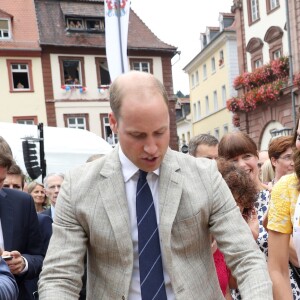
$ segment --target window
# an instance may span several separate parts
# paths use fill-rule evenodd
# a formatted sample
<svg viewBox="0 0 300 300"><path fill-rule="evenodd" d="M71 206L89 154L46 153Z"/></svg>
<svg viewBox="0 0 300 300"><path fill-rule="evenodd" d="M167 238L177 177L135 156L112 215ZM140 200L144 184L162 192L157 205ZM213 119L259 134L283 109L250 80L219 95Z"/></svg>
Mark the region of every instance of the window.
<svg viewBox="0 0 300 300"><path fill-rule="evenodd" d="M271 0L270 2L270 6L272 10L273 9L279 6L279 0Z"/></svg>
<svg viewBox="0 0 300 300"><path fill-rule="evenodd" d="M38 120L37 116L20 116L18 117L13 117L13 123L24 124L29 125L33 125L38 124Z"/></svg>
<svg viewBox="0 0 300 300"><path fill-rule="evenodd" d="M206 109L206 114L207 116L210 112L209 103L209 97L207 96L205 97Z"/></svg>
<svg viewBox="0 0 300 300"><path fill-rule="evenodd" d="M66 21L66 26L68 30L73 31L78 31L97 32L104 32L105 28L105 25L104 18L93 18L89 19L85 18L75 18L71 17L73 18L67 18Z"/></svg>
<svg viewBox="0 0 300 300"><path fill-rule="evenodd" d="M64 114L64 117L65 127L71 128L84 129L89 130L89 119L88 114Z"/></svg>
<svg viewBox="0 0 300 300"><path fill-rule="evenodd" d="M7 64L9 76L10 87L10 91L13 92L33 92L32 66L31 61L25 60L18 61L12 60L7 60Z"/></svg>
<svg viewBox="0 0 300 300"><path fill-rule="evenodd" d="M201 100L197 101L197 119L198 121L201 117L201 106L200 101Z"/></svg>
<svg viewBox="0 0 300 300"><path fill-rule="evenodd" d="M88 31L104 31L104 20L102 19L100 20L86 20L86 27Z"/></svg>
<svg viewBox="0 0 300 300"><path fill-rule="evenodd" d="M263 59L258 59L254 61L254 69L261 67L263 65L262 60Z"/></svg>
<svg viewBox="0 0 300 300"><path fill-rule="evenodd" d="M112 145L114 145L118 143L118 138L117 134L113 133L110 127L108 114L100 114L100 118L102 131L102 138L111 143L111 140L112 138ZM111 139L109 137L111 135Z"/></svg>
<svg viewBox="0 0 300 300"><path fill-rule="evenodd" d="M110 85L111 81L108 67L107 60L104 58L95 58L96 65L97 71L97 75L98 87L101 87L101 85Z"/></svg>
<svg viewBox="0 0 300 300"><path fill-rule="evenodd" d="M67 119L68 121L68 127L71 128L86 129L85 118L83 117L71 117Z"/></svg>
<svg viewBox="0 0 300 300"><path fill-rule="evenodd" d="M186 144L186 140L185 135L186 134L182 133L182 143L185 144Z"/></svg>
<svg viewBox="0 0 300 300"><path fill-rule="evenodd" d="M222 49L219 53L219 66L222 66L224 63L224 53Z"/></svg>
<svg viewBox="0 0 300 300"><path fill-rule="evenodd" d="M278 7L279 7L279 0L266 0L267 12L268 13L272 12L272 11Z"/></svg>
<svg viewBox="0 0 300 300"><path fill-rule="evenodd" d="M214 102L214 110L217 111L218 109L218 102L217 91L215 91L213 92Z"/></svg>
<svg viewBox="0 0 300 300"><path fill-rule="evenodd" d="M0 39L9 39L11 38L10 29L10 20L8 19L0 19Z"/></svg>
<svg viewBox="0 0 300 300"><path fill-rule="evenodd" d="M193 73L191 77L192 85L192 89L195 85L195 76Z"/></svg>
<svg viewBox="0 0 300 300"><path fill-rule="evenodd" d="M195 122L197 119L197 112L196 103L194 103L193 106L193 115Z"/></svg>
<svg viewBox="0 0 300 300"><path fill-rule="evenodd" d="M59 57L60 68L61 72L61 84L64 85L71 85L80 87L81 86L85 86L84 66L84 62L83 58L71 57Z"/></svg>
<svg viewBox="0 0 300 300"><path fill-rule="evenodd" d="M281 58L281 50L275 50L273 53L273 60L278 59L280 56Z"/></svg>
<svg viewBox="0 0 300 300"><path fill-rule="evenodd" d="M258 67L263 64L263 48L264 44L262 40L260 38L254 37L250 39L246 47L246 51L251 54L251 66L252 70L256 69Z"/></svg>
<svg viewBox="0 0 300 300"><path fill-rule="evenodd" d="M283 30L278 26L271 26L267 31L264 38L264 41L269 44L269 56L270 60L272 60L278 58L282 55L283 51L283 44L282 40L283 34Z"/></svg>
<svg viewBox="0 0 300 300"><path fill-rule="evenodd" d="M220 135L219 134L219 129L217 128L214 129L214 134L215 138L219 140Z"/></svg>
<svg viewBox="0 0 300 300"><path fill-rule="evenodd" d="M211 58L211 65L212 73L214 73L216 71L215 58L213 58L215 57Z"/></svg>
<svg viewBox="0 0 300 300"><path fill-rule="evenodd" d="M226 87L224 84L222 87L222 101L223 107L226 107L226 102L227 98L226 91Z"/></svg>
<svg viewBox="0 0 300 300"><path fill-rule="evenodd" d="M259 13L258 0L250 0L250 14L251 18L250 23L252 23L259 19Z"/></svg>
<svg viewBox="0 0 300 300"><path fill-rule="evenodd" d="M207 78L207 67L205 63L203 66L203 80L206 80Z"/></svg>
<svg viewBox="0 0 300 300"><path fill-rule="evenodd" d="M223 133L224 135L228 133L229 132L228 127L228 126L226 123L223 127Z"/></svg>
<svg viewBox="0 0 300 300"><path fill-rule="evenodd" d="M153 61L150 59L137 60L135 59L130 59L130 66L131 70L141 71L154 74L153 73Z"/></svg>
<svg viewBox="0 0 300 300"><path fill-rule="evenodd" d="M197 86L199 83L199 76L198 69L195 74L195 80Z"/></svg>

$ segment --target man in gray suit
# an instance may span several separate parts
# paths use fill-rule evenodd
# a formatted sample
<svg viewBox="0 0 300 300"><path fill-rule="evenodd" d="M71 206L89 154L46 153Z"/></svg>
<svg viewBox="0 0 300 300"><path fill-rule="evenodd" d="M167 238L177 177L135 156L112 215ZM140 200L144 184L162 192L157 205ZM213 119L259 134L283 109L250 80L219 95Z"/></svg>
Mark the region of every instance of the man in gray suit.
<svg viewBox="0 0 300 300"><path fill-rule="evenodd" d="M264 257L255 242L247 225L244 221L226 184L217 170L215 161L192 157L169 149L169 116L167 95L162 83L151 74L133 71L122 75L113 82L110 91L110 100L112 111L109 116L111 129L119 137L119 145L104 157L70 171L66 175L59 194L53 226L53 233L45 260L39 283L40 299L78 299L84 266L84 256L87 250L87 299L170 299L223 299L216 274L211 250L210 233L214 236L238 284L243 300L273 299L272 288ZM160 251L156 261L161 261L163 281L160 288L164 295L155 297L142 293L156 263L144 278L144 264L148 257L144 257L140 246L143 238L140 232L142 220L138 219L140 200L140 191L147 185L147 196L142 202L150 197L155 209L156 227L155 236L159 235L158 244L154 251ZM136 192L142 176L147 171L147 182ZM150 286L157 283L151 282Z"/></svg>

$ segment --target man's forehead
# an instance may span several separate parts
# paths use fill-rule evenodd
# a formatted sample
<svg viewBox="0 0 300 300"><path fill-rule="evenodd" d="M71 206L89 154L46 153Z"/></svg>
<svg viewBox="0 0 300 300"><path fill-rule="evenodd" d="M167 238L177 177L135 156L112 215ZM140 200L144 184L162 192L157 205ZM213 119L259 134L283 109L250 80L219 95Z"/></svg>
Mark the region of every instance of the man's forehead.
<svg viewBox="0 0 300 300"><path fill-rule="evenodd" d="M7 182L8 180L15 181L21 181L22 183L22 177L21 175L13 174L7 174L6 177Z"/></svg>

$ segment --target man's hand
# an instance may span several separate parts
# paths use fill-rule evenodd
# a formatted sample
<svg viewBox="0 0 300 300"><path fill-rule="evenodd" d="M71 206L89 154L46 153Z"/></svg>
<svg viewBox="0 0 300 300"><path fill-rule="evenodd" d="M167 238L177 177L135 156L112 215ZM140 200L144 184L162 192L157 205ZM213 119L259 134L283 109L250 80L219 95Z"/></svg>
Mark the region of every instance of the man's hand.
<svg viewBox="0 0 300 300"><path fill-rule="evenodd" d="M11 260L6 261L7 264L12 274L17 275L21 273L25 267L26 265L24 260L19 251L10 251L12 252L5 251L1 254L4 256L9 256L9 255L13 257Z"/></svg>

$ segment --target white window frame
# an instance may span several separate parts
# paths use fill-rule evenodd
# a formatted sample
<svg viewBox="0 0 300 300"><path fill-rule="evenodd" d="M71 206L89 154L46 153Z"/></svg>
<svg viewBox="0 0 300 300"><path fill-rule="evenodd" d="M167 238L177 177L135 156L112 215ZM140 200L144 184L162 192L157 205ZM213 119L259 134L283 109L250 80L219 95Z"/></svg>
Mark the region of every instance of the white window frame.
<svg viewBox="0 0 300 300"><path fill-rule="evenodd" d="M274 51L272 55L273 55L273 59L272 57L273 60L280 58L278 57L281 57L281 51L282 50L278 49Z"/></svg>
<svg viewBox="0 0 300 300"><path fill-rule="evenodd" d="M254 22L259 19L258 1L259 0L250 0L251 12L251 21Z"/></svg>
<svg viewBox="0 0 300 300"><path fill-rule="evenodd" d="M209 99L208 95L206 96L205 97L206 111L206 115L209 115L210 113L209 103Z"/></svg>
<svg viewBox="0 0 300 300"><path fill-rule="evenodd" d="M205 63L203 66L203 80L206 80L207 78L207 67Z"/></svg>
<svg viewBox="0 0 300 300"><path fill-rule="evenodd" d="M117 134L116 134L111 130L109 121L109 117L107 116L103 118L103 122L104 134L105 135L104 139L107 141L108 136L108 132L112 134L113 141L113 145L117 144L118 142L118 138Z"/></svg>
<svg viewBox="0 0 300 300"><path fill-rule="evenodd" d="M68 128L84 129L88 129L86 127L86 118L84 117L67 117L67 122ZM75 124L70 124L70 119L74 119L75 120ZM83 123L78 123L79 119L83 120Z"/></svg>
<svg viewBox="0 0 300 300"><path fill-rule="evenodd" d="M15 122L18 124L29 125L35 125L34 120L32 119L19 119Z"/></svg>
<svg viewBox="0 0 300 300"><path fill-rule="evenodd" d="M263 65L262 60L260 57L259 59L255 60L254 63L254 68L256 69L262 66Z"/></svg>
<svg viewBox="0 0 300 300"><path fill-rule="evenodd" d="M0 21L7 21L8 27L8 29L0 28L0 40L6 40L11 39L11 20L8 18L0 18ZM4 38L4 34L7 34L6 38L5 36Z"/></svg>
<svg viewBox="0 0 300 300"><path fill-rule="evenodd" d="M193 103L193 116L195 121L197 121L197 110L196 103Z"/></svg>
<svg viewBox="0 0 300 300"><path fill-rule="evenodd" d="M270 9L272 10L279 6L279 0L270 0Z"/></svg>
<svg viewBox="0 0 300 300"><path fill-rule="evenodd" d="M199 74L198 69L195 73L195 82L197 86L199 83Z"/></svg>
<svg viewBox="0 0 300 300"><path fill-rule="evenodd" d="M150 73L150 63L147 61L135 61L133 62L132 63L132 69L138 71Z"/></svg>
<svg viewBox="0 0 300 300"><path fill-rule="evenodd" d="M229 131L228 124L224 124L223 127L223 133L224 135L228 133Z"/></svg>
<svg viewBox="0 0 300 300"><path fill-rule="evenodd" d="M197 103L197 120L200 120L201 116L201 107L200 100L198 100Z"/></svg>
<svg viewBox="0 0 300 300"><path fill-rule="evenodd" d="M28 63L11 62L11 73L13 85L13 90L16 91L26 91L31 90L30 73L30 69ZM14 84L14 74L16 74L17 73L25 73L27 74L28 88L24 87L15 87ZM13 66L17 66L16 65L18 66L17 69L13 68ZM21 81L20 83L22 84ZM25 69L24 67L25 65Z"/></svg>
<svg viewBox="0 0 300 300"><path fill-rule="evenodd" d="M68 58L69 59L63 59L62 66L63 70L63 74L65 82L65 85L80 86L84 85L83 84L82 67L81 63L82 64L81 60ZM66 63L67 62L77 62L78 64L77 71L78 69L78 78L72 78L72 81L70 82L67 81L67 78L65 78L65 68L64 63ZM79 80L77 81L79 82L75 82L75 79Z"/></svg>
<svg viewBox="0 0 300 300"><path fill-rule="evenodd" d="M217 91L216 89L213 93L214 103L214 110L217 111L218 109L218 98Z"/></svg>
<svg viewBox="0 0 300 300"><path fill-rule="evenodd" d="M212 73L215 73L216 72L216 68L215 57L212 57L211 60L211 65Z"/></svg>
<svg viewBox="0 0 300 300"><path fill-rule="evenodd" d="M220 136L219 128L215 128L214 130L214 134L215 138L219 140Z"/></svg>
<svg viewBox="0 0 300 300"><path fill-rule="evenodd" d="M222 88L222 99L223 107L226 107L226 103L227 99L226 100L227 96L226 89L226 85L223 85Z"/></svg>

